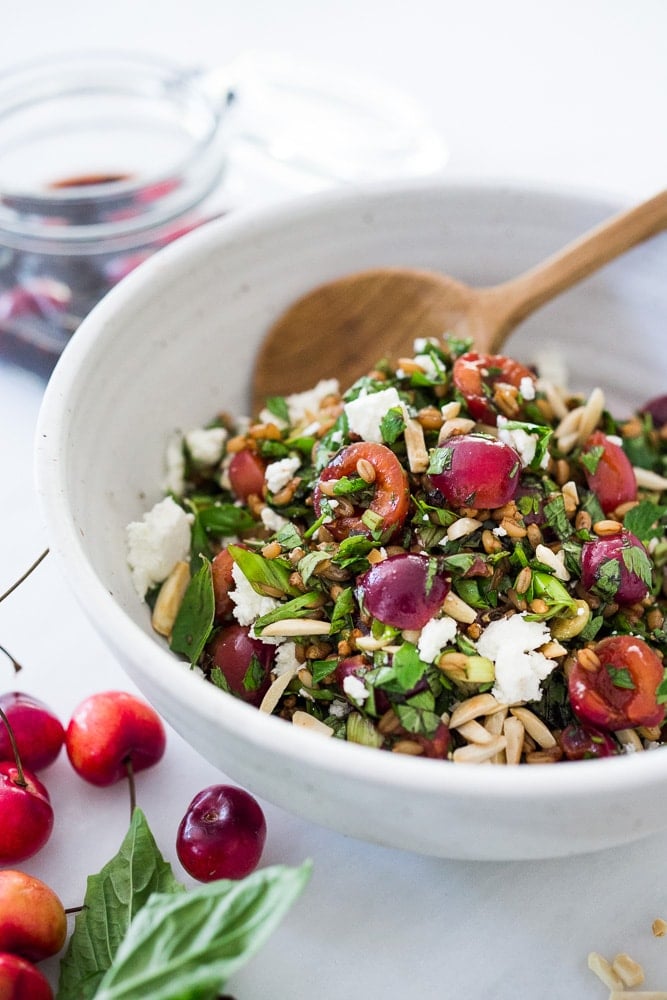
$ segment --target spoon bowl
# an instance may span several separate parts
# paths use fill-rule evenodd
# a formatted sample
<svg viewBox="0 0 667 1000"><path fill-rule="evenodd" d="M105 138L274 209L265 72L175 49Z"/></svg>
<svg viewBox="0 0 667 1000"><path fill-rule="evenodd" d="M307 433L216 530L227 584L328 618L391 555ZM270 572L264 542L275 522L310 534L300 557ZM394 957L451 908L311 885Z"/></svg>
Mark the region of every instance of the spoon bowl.
<svg viewBox="0 0 667 1000"><path fill-rule="evenodd" d="M667 228L667 190L648 200L614 216L520 276L494 286L474 288L449 276L423 270L398 267L384 267L354 273L319 286L297 300L272 324L258 354L253 379L253 404L256 411L267 398L309 388L321 377L335 375L344 387L373 368L380 358L394 358L410 353L414 337L438 337L446 332L471 339L479 353L496 353L514 328L537 308L626 251Z"/></svg>

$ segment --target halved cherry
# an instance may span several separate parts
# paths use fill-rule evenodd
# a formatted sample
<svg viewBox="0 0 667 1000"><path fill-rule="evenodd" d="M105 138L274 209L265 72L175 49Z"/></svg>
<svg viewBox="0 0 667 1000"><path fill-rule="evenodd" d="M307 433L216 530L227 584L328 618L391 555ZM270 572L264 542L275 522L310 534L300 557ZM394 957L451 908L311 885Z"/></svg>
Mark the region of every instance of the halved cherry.
<svg viewBox="0 0 667 1000"><path fill-rule="evenodd" d="M581 650L568 679L569 696L574 712L584 725L612 731L639 726L656 726L661 724L665 716L665 705L658 703L657 691L664 677L663 663L652 648L640 638L628 635L616 635L601 640L593 649L600 664Z"/></svg>
<svg viewBox="0 0 667 1000"><path fill-rule="evenodd" d="M523 382L526 378L532 386L535 382L535 376L532 371L515 360L502 355L480 354L476 352L467 352L455 360L452 375L454 386L463 396L471 416L475 420L495 426L499 410L492 400L498 384L505 384L520 389L528 383Z"/></svg>
<svg viewBox="0 0 667 1000"><path fill-rule="evenodd" d="M245 503L250 495L262 496L265 478L265 464L261 457L251 450L246 448L234 454L229 466L228 473L232 491L237 498Z"/></svg>
<svg viewBox="0 0 667 1000"><path fill-rule="evenodd" d="M385 445L368 442L358 442L343 448L331 461L322 472L313 494L314 509L317 516L321 516L324 497L320 484L345 477L358 477L358 463L363 460L372 466L375 476L374 481L369 485L373 491L373 497L367 509L377 518L378 529L386 540L400 530L407 516L409 507L409 487L407 475L396 455ZM356 506L353 514L336 517L327 527L337 542L352 534L362 534L372 537L373 531L362 519L364 510Z"/></svg>
<svg viewBox="0 0 667 1000"><path fill-rule="evenodd" d="M610 439L601 431L595 431L587 440L582 451L583 455L594 455L601 448L595 469L591 470L584 464L584 473L589 487L595 494L604 512L609 514L622 504L637 499L637 484L635 474L630 461L620 445Z"/></svg>
<svg viewBox="0 0 667 1000"><path fill-rule="evenodd" d="M438 450L442 457L442 468L440 472L430 474L429 478L434 487L441 493L447 504L455 506L467 506L481 508L499 508L515 498L519 484L521 464L520 455L509 445L497 439L477 434L466 434L449 437Z"/></svg>
<svg viewBox="0 0 667 1000"><path fill-rule="evenodd" d="M417 553L400 553L373 564L370 569L359 577L357 583L364 605L371 615L383 623L401 629L419 630L440 610L450 588L450 580L440 571L436 560Z"/></svg>
<svg viewBox="0 0 667 1000"><path fill-rule="evenodd" d="M221 671L232 694L258 707L270 684L270 673L275 654L275 647L250 636L248 627L234 624L223 628L214 635L207 648L213 662Z"/></svg>

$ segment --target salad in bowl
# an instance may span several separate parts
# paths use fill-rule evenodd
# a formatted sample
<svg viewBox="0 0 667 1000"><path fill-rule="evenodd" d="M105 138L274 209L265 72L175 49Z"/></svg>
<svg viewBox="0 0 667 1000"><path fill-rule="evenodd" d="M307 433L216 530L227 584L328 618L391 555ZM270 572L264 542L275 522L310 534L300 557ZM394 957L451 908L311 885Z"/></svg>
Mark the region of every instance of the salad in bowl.
<svg viewBox="0 0 667 1000"><path fill-rule="evenodd" d="M255 421L218 412L206 426L177 432L168 445L165 498L127 527L128 560L136 589L151 607L153 625L177 654L219 689L291 724L383 751L453 763L521 765L575 761L656 749L664 744L667 695L664 569L667 562L667 404L659 398L623 421L612 416L598 387L585 398L568 393L556 378L503 355L480 355L467 340L416 340L412 356L383 362L343 392L335 379L322 381L310 391L269 399Z"/></svg>

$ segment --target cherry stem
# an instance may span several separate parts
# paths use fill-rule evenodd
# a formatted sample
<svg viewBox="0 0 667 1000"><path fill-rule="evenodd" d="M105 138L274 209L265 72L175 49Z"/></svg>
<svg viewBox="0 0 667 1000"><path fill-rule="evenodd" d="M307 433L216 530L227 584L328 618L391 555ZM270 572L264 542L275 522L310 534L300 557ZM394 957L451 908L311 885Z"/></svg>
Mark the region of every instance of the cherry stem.
<svg viewBox="0 0 667 1000"><path fill-rule="evenodd" d="M14 782L22 788L27 788L28 786L23 769L17 744L13 730L9 720L4 710L0 707L0 717L6 728L14 756L17 770L17 777Z"/></svg>
<svg viewBox="0 0 667 1000"><path fill-rule="evenodd" d="M29 567L18 580L15 581L5 592L0 595L0 603L22 584L27 577L33 572L46 556L50 550L47 547L40 555Z"/></svg>
<svg viewBox="0 0 667 1000"><path fill-rule="evenodd" d="M88 907L84 904L79 905L65 908L65 913L69 915L70 914L76 914L82 911Z"/></svg>
<svg viewBox="0 0 667 1000"><path fill-rule="evenodd" d="M0 652L6 655L13 665L14 671L16 673L20 672L22 668L21 664L15 659L12 655L4 646L0 645Z"/></svg>
<svg viewBox="0 0 667 1000"><path fill-rule="evenodd" d="M136 793L135 776L131 756L129 756L124 760L128 780L130 799L130 818L131 820L136 806Z"/></svg>

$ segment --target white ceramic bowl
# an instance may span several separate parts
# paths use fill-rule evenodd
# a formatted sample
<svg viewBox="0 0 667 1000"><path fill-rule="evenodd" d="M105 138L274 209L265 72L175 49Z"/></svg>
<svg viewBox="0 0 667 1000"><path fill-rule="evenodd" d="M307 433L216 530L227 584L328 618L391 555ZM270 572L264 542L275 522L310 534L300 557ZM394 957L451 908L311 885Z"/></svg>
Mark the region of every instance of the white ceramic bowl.
<svg viewBox="0 0 667 1000"><path fill-rule="evenodd" d="M352 193L332 193L253 214L239 213L183 238L133 273L91 313L66 350L46 390L37 437L38 482L51 543L83 607L146 697L197 750L248 789L299 815L358 838L437 856L484 859L524 859L584 852L630 841L667 826L667 753L663 750L607 760L514 768L452 764L395 755L324 738L262 714L197 677L152 633L147 608L136 597L125 561L125 526L161 497L165 441L174 428L188 429L208 419L219 408L246 413L253 355L268 324L293 298L325 279L372 265L403 264L443 270L471 283L491 283L516 275L619 207L587 197L503 188L441 186L419 183ZM581 390L604 384L615 407L626 409L666 389L667 241L660 236L542 310L511 340L510 352L527 361L554 347L568 361L573 386Z"/></svg>

